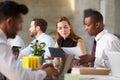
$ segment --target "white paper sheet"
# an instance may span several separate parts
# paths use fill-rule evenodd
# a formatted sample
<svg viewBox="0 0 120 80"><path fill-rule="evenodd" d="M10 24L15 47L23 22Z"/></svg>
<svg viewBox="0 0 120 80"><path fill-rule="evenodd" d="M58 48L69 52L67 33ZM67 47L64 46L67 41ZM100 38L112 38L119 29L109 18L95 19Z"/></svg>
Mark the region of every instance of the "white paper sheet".
<svg viewBox="0 0 120 80"><path fill-rule="evenodd" d="M74 58L77 58L82 55L82 53L80 49L80 47L62 47L63 51L68 54L72 54L76 57Z"/></svg>

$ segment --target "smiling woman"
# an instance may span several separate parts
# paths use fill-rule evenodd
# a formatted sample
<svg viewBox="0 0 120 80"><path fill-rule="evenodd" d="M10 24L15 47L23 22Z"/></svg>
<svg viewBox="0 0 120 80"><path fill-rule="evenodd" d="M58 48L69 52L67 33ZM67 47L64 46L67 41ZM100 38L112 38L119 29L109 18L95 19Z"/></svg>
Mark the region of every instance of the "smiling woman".
<svg viewBox="0 0 120 80"><path fill-rule="evenodd" d="M57 47L74 47L79 46L82 52L82 54L86 54L86 52L82 38L81 38L74 33L73 28L69 20L67 19L69 18L63 17L62 17L58 19L56 23L56 27L58 36L55 46L55 47L59 48Z"/></svg>

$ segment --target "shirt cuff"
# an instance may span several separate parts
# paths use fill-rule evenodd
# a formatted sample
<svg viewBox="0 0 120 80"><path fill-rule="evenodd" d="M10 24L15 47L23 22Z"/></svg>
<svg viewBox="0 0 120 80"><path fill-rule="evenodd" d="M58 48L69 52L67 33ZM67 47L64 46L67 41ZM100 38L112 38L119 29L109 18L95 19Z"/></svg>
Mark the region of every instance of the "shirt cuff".
<svg viewBox="0 0 120 80"><path fill-rule="evenodd" d="M104 60L99 58L96 58L94 62L96 68L97 67L104 67L105 65L104 64Z"/></svg>

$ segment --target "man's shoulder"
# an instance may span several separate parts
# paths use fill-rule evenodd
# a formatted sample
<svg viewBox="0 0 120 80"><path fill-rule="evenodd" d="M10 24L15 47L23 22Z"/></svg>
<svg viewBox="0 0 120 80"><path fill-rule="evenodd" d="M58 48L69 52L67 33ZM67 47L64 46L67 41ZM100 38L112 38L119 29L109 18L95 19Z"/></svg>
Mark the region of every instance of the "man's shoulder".
<svg viewBox="0 0 120 80"><path fill-rule="evenodd" d="M44 36L48 37L52 37L50 35L45 33Z"/></svg>
<svg viewBox="0 0 120 80"><path fill-rule="evenodd" d="M48 35L49 34L44 34L43 38L48 39L53 39L52 36Z"/></svg>
<svg viewBox="0 0 120 80"><path fill-rule="evenodd" d="M111 33L105 33L103 36L103 38L108 40L111 41L115 40L119 40L119 38L113 34Z"/></svg>
<svg viewBox="0 0 120 80"><path fill-rule="evenodd" d="M37 38L38 41L41 42L45 42L46 44L49 43L54 43L54 42L53 38L49 35L47 34L46 34L42 35L42 36Z"/></svg>
<svg viewBox="0 0 120 80"><path fill-rule="evenodd" d="M110 38L112 38L117 37L113 34L108 32L103 35L104 36Z"/></svg>
<svg viewBox="0 0 120 80"><path fill-rule="evenodd" d="M18 39L23 39L18 35L17 34L15 38Z"/></svg>
<svg viewBox="0 0 120 80"><path fill-rule="evenodd" d="M0 44L7 44L7 41L0 37Z"/></svg>

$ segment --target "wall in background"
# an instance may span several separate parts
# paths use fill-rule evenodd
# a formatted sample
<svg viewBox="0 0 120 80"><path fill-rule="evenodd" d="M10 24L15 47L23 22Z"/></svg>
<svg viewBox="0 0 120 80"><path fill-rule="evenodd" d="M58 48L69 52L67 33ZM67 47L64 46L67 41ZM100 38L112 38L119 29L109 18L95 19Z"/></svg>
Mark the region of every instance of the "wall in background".
<svg viewBox="0 0 120 80"><path fill-rule="evenodd" d="M99 11L103 14L104 18L105 28L109 30L108 31L119 36L120 34L120 15L120 0L30 0L13 0L15 1L26 4L29 8L30 9L29 13L25 16L25 18L23 26L24 26L22 31L18 33L20 34L20 35L23 39L26 45L28 45L33 38L32 39L29 35L29 27L30 23L33 18L43 18L47 20L48 24L47 34L54 35L56 31L55 26L56 19L62 16L65 16L69 18L74 27L75 32L81 37L82 37L85 43L86 48L88 53L90 52L92 47L93 37L88 36L88 35L85 31L85 26L83 24L83 13L84 9L91 8L93 8ZM4 1L5 0L0 0L0 1Z"/></svg>

